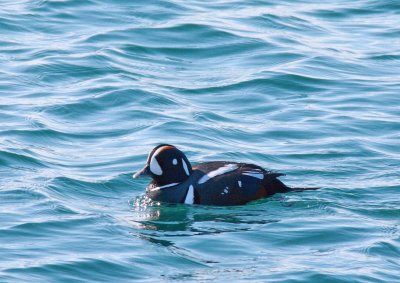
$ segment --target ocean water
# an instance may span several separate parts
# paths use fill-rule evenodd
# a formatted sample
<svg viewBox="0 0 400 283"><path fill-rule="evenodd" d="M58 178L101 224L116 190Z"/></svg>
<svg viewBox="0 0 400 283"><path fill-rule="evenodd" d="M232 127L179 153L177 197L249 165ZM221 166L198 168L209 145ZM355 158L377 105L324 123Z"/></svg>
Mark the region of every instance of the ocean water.
<svg viewBox="0 0 400 283"><path fill-rule="evenodd" d="M1 0L0 8L0 282L209 282L400 282L400 2L394 0L326 1L228 1L169 0L151 1L93 0ZM248 161L287 174L280 179L290 186L320 186L318 191L278 195L243 206L225 207L173 205L149 203L143 196L148 180L132 180L131 175L144 165L148 152L158 143L171 143L182 149L193 163L216 160Z"/></svg>

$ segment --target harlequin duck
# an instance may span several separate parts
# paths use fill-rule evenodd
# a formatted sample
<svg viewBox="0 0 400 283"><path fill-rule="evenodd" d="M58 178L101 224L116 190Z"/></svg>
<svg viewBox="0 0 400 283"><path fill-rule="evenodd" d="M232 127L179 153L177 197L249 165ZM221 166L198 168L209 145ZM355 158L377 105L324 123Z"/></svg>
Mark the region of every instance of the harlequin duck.
<svg viewBox="0 0 400 283"><path fill-rule="evenodd" d="M276 193L283 193L295 191L313 190L317 188L290 188L283 184L277 177L284 175L284 174L267 171L261 167L256 165L244 163L217 161L201 163L192 167L185 154L173 145L165 144L160 144L151 151L147 159L145 167L140 171L133 175L134 179L143 176L148 176L152 178L152 182L148 186L146 192L148 197L155 201L174 203L178 203L212 205L219 205L223 206L244 204L254 200L270 196Z"/></svg>

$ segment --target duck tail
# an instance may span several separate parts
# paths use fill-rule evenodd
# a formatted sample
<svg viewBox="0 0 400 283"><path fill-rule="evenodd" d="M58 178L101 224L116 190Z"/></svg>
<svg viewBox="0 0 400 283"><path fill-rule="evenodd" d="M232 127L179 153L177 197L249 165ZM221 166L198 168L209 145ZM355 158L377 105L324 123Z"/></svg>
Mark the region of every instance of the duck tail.
<svg viewBox="0 0 400 283"><path fill-rule="evenodd" d="M318 187L307 187L305 188L289 188L289 191L292 192L298 192L309 191L321 189Z"/></svg>
<svg viewBox="0 0 400 283"><path fill-rule="evenodd" d="M271 189L272 194L277 193L299 192L306 191L316 190L321 189L318 187L302 187L304 188L296 187L290 187L286 186L283 182L278 179L277 177L282 176L285 174L277 173L272 173L274 174L269 174L271 178L270 179L270 184L272 191Z"/></svg>

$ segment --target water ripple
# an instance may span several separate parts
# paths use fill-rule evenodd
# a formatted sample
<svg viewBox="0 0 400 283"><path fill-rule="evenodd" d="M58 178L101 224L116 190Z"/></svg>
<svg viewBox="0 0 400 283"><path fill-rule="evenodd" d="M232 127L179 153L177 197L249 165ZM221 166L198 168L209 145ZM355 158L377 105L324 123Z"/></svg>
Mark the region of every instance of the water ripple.
<svg viewBox="0 0 400 283"><path fill-rule="evenodd" d="M264 1L128 1L116 0L14 1L4 0L0 12L0 199L0 253L0 281L10 282L55 281L244 281L309 282L318 281L353 282L399 282L397 258L399 254L399 130L400 52L399 3L391 0L334 1L323 3L309 0L268 3ZM245 206L224 208L159 204L150 201L143 196L147 180L131 180L132 173L142 167L151 148L162 141L178 145L193 163L220 159L251 162L287 174L281 179L291 186L320 186L321 190L302 194L292 193L254 202Z"/></svg>

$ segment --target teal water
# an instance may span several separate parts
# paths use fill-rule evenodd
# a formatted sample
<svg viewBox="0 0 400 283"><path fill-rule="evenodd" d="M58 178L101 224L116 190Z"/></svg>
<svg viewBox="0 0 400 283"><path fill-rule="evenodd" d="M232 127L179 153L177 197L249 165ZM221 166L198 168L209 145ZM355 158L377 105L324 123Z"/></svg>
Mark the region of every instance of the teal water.
<svg viewBox="0 0 400 283"><path fill-rule="evenodd" d="M351 282L400 282L400 3L392 0L330 1L211 1L33 0L3 0L0 7L0 282L99 282L160 281ZM165 142L179 146L193 163L214 160L229 160L250 162L287 174L282 180L289 185L322 187L320 191L279 195L240 207L212 207L150 204L142 197L148 180L133 180L130 175L144 165L148 153L156 144Z"/></svg>

